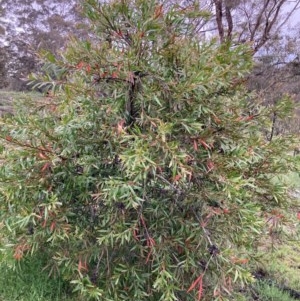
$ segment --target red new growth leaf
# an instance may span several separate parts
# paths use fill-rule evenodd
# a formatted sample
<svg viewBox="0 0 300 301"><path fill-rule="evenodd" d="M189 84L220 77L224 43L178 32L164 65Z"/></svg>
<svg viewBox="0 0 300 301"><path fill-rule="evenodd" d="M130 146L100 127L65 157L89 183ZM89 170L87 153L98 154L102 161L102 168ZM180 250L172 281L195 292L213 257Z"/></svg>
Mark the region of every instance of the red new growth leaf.
<svg viewBox="0 0 300 301"><path fill-rule="evenodd" d="M158 6L156 6L154 13L154 19L156 19L163 15L163 6L162 4Z"/></svg>
<svg viewBox="0 0 300 301"><path fill-rule="evenodd" d="M200 139L199 140L199 141L203 146L206 150L209 149L210 149L210 147L204 140Z"/></svg>
<svg viewBox="0 0 300 301"><path fill-rule="evenodd" d="M213 115L213 118L216 123L219 124L221 123L221 120L215 115Z"/></svg>
<svg viewBox="0 0 300 301"><path fill-rule="evenodd" d="M198 145L196 140L194 140L193 143L194 150L197 151L198 149Z"/></svg>
<svg viewBox="0 0 300 301"><path fill-rule="evenodd" d="M86 72L89 73L90 73L91 69L91 67L92 66L88 65L86 67Z"/></svg>
<svg viewBox="0 0 300 301"><path fill-rule="evenodd" d="M173 182L177 182L181 179L181 175L177 175L173 177Z"/></svg>
<svg viewBox="0 0 300 301"><path fill-rule="evenodd" d="M78 272L81 273L81 271L88 271L87 263L86 260L82 261L80 257L78 264Z"/></svg>
<svg viewBox="0 0 300 301"><path fill-rule="evenodd" d="M107 75L108 73L109 72L105 71L104 72L100 74L101 79L102 78L105 78Z"/></svg>
<svg viewBox="0 0 300 301"><path fill-rule="evenodd" d="M198 299L196 300L200 301L203 293L203 278L202 276L199 282L198 293Z"/></svg>
<svg viewBox="0 0 300 301"><path fill-rule="evenodd" d="M117 36L118 36L122 38L123 36L123 34L121 30L119 30L116 32Z"/></svg>
<svg viewBox="0 0 300 301"><path fill-rule="evenodd" d="M297 219L300 220L300 210L297 214Z"/></svg>
<svg viewBox="0 0 300 301"><path fill-rule="evenodd" d="M146 259L146 263L148 263L153 252L153 248L156 244L155 240L151 237L149 236L147 239L147 247L151 248L150 249L149 253L148 254Z"/></svg>
<svg viewBox="0 0 300 301"><path fill-rule="evenodd" d="M43 172L47 170L51 165L52 164L48 162L44 164L41 170Z"/></svg>
<svg viewBox="0 0 300 301"><path fill-rule="evenodd" d="M53 221L50 226L50 231L53 232L56 227L56 223L57 222Z"/></svg>
<svg viewBox="0 0 300 301"><path fill-rule="evenodd" d="M41 225L43 229L44 227L45 229L47 222L47 221L48 220L44 219Z"/></svg>
<svg viewBox="0 0 300 301"><path fill-rule="evenodd" d="M43 153L41 152L38 154L39 158L40 158L44 160L48 160L50 158Z"/></svg>
<svg viewBox="0 0 300 301"><path fill-rule="evenodd" d="M137 227L134 227L133 230L133 236L136 241L139 241L139 237L138 236L139 232Z"/></svg>
<svg viewBox="0 0 300 301"><path fill-rule="evenodd" d="M80 61L76 66L77 69L82 69L84 67L85 63L82 61Z"/></svg>
<svg viewBox="0 0 300 301"><path fill-rule="evenodd" d="M31 248L25 243L21 244L20 244L16 246L13 257L17 260L21 260L23 257L25 251Z"/></svg>
<svg viewBox="0 0 300 301"><path fill-rule="evenodd" d="M147 245L151 247L155 246L155 244L156 244L154 239L151 237L150 236L148 240L147 238Z"/></svg>
<svg viewBox="0 0 300 301"><path fill-rule="evenodd" d="M231 262L235 264L247 264L249 261L249 259L245 258L239 258L233 257L232 259L231 257Z"/></svg>
<svg viewBox="0 0 300 301"><path fill-rule="evenodd" d="M252 115L247 117L246 116L245 121L249 121L253 119L254 117L254 115Z"/></svg>
<svg viewBox="0 0 300 301"><path fill-rule="evenodd" d="M118 78L119 76L120 75L116 72L112 72L111 78L112 77L114 79Z"/></svg>
<svg viewBox="0 0 300 301"><path fill-rule="evenodd" d="M213 170L215 166L213 161L209 160L207 162L207 172L209 172Z"/></svg>
<svg viewBox="0 0 300 301"><path fill-rule="evenodd" d="M193 290L198 283L201 276L201 274L191 285L187 291L188 293Z"/></svg>
<svg viewBox="0 0 300 301"><path fill-rule="evenodd" d="M202 297L203 293L203 274L201 274L192 284L190 287L187 291L188 293L194 289L195 289L196 286L198 286L198 296L197 300L200 301Z"/></svg>
<svg viewBox="0 0 300 301"><path fill-rule="evenodd" d="M15 250L13 257L17 260L20 261L18 260L22 259L23 255L23 252L20 250Z"/></svg>
<svg viewBox="0 0 300 301"><path fill-rule="evenodd" d="M123 132L125 123L125 120L120 120L117 125L117 134L119 135Z"/></svg>

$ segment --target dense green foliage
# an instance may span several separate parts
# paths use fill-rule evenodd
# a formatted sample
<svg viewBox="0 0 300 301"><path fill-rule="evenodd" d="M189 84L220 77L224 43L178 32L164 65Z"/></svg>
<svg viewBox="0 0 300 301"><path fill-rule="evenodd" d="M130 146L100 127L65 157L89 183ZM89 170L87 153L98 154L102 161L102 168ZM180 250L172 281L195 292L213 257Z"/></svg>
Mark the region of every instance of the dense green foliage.
<svg viewBox="0 0 300 301"><path fill-rule="evenodd" d="M14 257L16 261L42 253L48 258L46 268L52 276L59 274L72 283L84 299L111 300L224 300L232 294L236 283L240 285L254 281L247 264L255 257L256 243L263 233L266 219L280 223L282 217L275 208L288 203L287 188L271 178L294 168L293 163L287 152L292 142L290 137L278 137L270 142L265 138L268 126L269 112L258 104L253 96L245 91L242 84L251 67L251 51L247 46L219 45L214 41L204 42L194 28L195 21L208 17L205 12L195 13L195 8L183 8L178 5L160 5L153 1L117 1L101 4L94 0L88 0L83 7L94 31L90 41L73 41L59 62L48 53L48 68L56 77L49 75L39 87L52 85L55 93L42 100L28 100L16 110L15 116L3 119L0 132L2 141L0 179L2 234L1 240L4 259ZM279 110L281 114L290 114L289 99L284 99Z"/></svg>

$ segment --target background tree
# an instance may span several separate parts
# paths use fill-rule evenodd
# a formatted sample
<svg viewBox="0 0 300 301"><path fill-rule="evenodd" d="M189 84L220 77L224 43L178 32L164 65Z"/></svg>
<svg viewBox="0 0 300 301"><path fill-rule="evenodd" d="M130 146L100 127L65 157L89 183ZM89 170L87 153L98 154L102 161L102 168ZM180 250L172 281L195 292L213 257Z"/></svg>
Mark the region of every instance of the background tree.
<svg viewBox="0 0 300 301"><path fill-rule="evenodd" d="M213 0L215 11L215 20L217 25L218 33L221 42L228 40L232 40L238 43L242 43L249 42L253 44L253 49L254 53L260 50L267 42L277 38L282 29L290 18L300 6L300 1L293 1L293 2L286 0L266 0L262 1L250 0Z"/></svg>
<svg viewBox="0 0 300 301"><path fill-rule="evenodd" d="M295 65L297 61L297 46L299 38L299 34L289 26L288 22L300 7L300 1L269 1L213 0L211 8L212 18L207 24L208 28L214 29L214 23L221 44L230 41L237 44L244 43L251 43L256 64L254 71L248 79L248 87L253 90L259 92L264 104L273 107L273 113L270 115L271 125L267 135L268 139L285 131L293 133L298 133L299 129L299 117L297 113L292 119L281 114L278 114L278 106L281 106L281 101L286 93L293 95L294 102L298 103L299 93L297 86L298 77L295 74Z"/></svg>
<svg viewBox="0 0 300 301"><path fill-rule="evenodd" d="M69 34L83 37L88 33L83 28L79 29L75 24L82 21L78 8L80 3L76 0L68 1L53 1L44 0L40 1L24 1L20 3L9 1L2 1L1 35L0 45L5 53L7 64L6 68L11 89L24 89L28 88L24 82L19 80L39 66L34 54L37 49L46 49L56 53L62 49ZM299 1L290 2L286 0L276 1L267 1L215 0L197 1L184 1L186 7L189 11L189 21L198 28L195 32L204 36L219 35L220 41L232 40L236 43L252 42L254 53L274 43L280 35L280 30L285 29L288 20L299 7ZM178 3L178 1L164 1L165 7ZM201 11L203 18L200 20L191 16Z"/></svg>
<svg viewBox="0 0 300 301"><path fill-rule="evenodd" d="M7 86L7 79L6 75L7 73L6 67L7 55L5 48L4 49L5 44L3 42L5 41L1 41L0 55L0 76L1 80L0 84L0 88ZM6 32L5 28L0 20L0 36L1 40L5 36ZM2 16L4 12L4 10L1 4L0 5L0 16Z"/></svg>
<svg viewBox="0 0 300 301"><path fill-rule="evenodd" d="M293 138L282 136L267 142L262 131L268 124L269 112L242 86L246 75L250 72L252 63L252 50L245 45L220 44L213 40L209 42L202 40L195 25L207 17L207 12L194 13L197 7L185 6L169 3L165 6L155 1L112 1L105 3L89 0L84 3L85 12L91 23L91 40L73 40L59 62L50 54L45 55L57 72L63 70L63 77L54 85L62 87L55 94L39 101L27 99L16 115L1 121L0 137L3 141L0 172L0 199L2 226L5 233L5 258L13 257L18 260L41 253L49 258L47 268L50 274L61 273L85 299L110 300L225 300L229 294L234 294L234 287L254 281L249 265L255 259L257 243L265 231L265 218L275 218L278 223L284 219L279 208L289 204L288 189L273 178L294 168L292 157L287 155ZM289 106L282 106L280 112L288 115L293 111ZM191 18L199 22L189 22Z"/></svg>
<svg viewBox="0 0 300 301"><path fill-rule="evenodd" d="M299 134L299 111L296 109L294 116L290 116L288 117L283 115L279 116L277 112L278 107L280 107L284 98L287 94L291 96L292 100L295 104L299 104L299 89L298 84L299 80L298 65L298 59L291 60L291 57L295 57L295 53L280 49L282 53L273 51L268 55L262 56L258 59L251 75L248 79L248 85L249 89L257 91L263 101L264 105L273 107L273 113L271 114L272 124L268 132L268 140L275 135L280 135L284 133L290 133Z"/></svg>
<svg viewBox="0 0 300 301"><path fill-rule="evenodd" d="M7 1L2 1L2 20L1 25L4 31L0 32L1 38L2 49L6 54L6 66L9 88L16 90L29 89L24 80L29 73L35 71L40 67L36 53L39 49L44 49L52 52L56 55L64 46L66 41L70 36L70 34L75 35L81 33L83 36L83 30L76 27L76 23L82 19L78 7L78 1L74 0L70 1L50 1L46 0L40 1L26 1L21 2Z"/></svg>
<svg viewBox="0 0 300 301"><path fill-rule="evenodd" d="M1 76L0 88L3 88L7 86L7 80L6 76L7 72L6 67L6 53L4 49L0 49L0 78Z"/></svg>

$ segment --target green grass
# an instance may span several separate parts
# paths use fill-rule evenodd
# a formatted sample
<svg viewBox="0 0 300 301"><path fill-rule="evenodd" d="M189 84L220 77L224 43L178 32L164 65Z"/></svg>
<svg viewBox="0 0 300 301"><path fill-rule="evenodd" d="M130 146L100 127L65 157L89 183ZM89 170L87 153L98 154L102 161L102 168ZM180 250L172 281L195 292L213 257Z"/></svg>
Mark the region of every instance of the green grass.
<svg viewBox="0 0 300 301"><path fill-rule="evenodd" d="M263 268L268 274L270 278L275 280L281 286L288 287L292 289L300 292L300 244L298 240L293 242L287 242L277 246L273 251L268 252L263 258Z"/></svg>
<svg viewBox="0 0 300 301"><path fill-rule="evenodd" d="M16 92L13 92L4 90L0 90L0 115L13 112L12 111L12 105L14 97L16 97L20 96L20 93Z"/></svg>
<svg viewBox="0 0 300 301"><path fill-rule="evenodd" d="M296 216L299 209L300 193L300 154L297 159L299 159L299 172L291 172L285 175L273 179L286 185L292 185L295 189L294 196L299 199L295 201L294 208L289 208L283 212L286 217L287 222L280 230L277 237L274 242L267 238L263 238L260 248L261 257L259 267L263 271L265 275L261 281L257 281L253 286L247 288L237 295L231 300L238 301L252 301L256 300L263 301L290 301L299 300L299 298L295 299L287 292L288 290L300 293L300 222ZM257 267L253 269L255 271Z"/></svg>
<svg viewBox="0 0 300 301"><path fill-rule="evenodd" d="M281 290L279 287L267 281L257 281L250 287L244 288L241 292L236 294L229 299L232 301L292 301L299 300L292 297L290 293L286 291Z"/></svg>
<svg viewBox="0 0 300 301"><path fill-rule="evenodd" d="M254 296L256 293L259 297L260 298L257 300L263 301L293 301L297 299L292 298L289 293L285 292L284 292L277 287L271 284L271 285L265 282L258 282L254 287L255 292L253 292Z"/></svg>
<svg viewBox="0 0 300 301"><path fill-rule="evenodd" d="M39 99L43 97L41 93L35 92L18 92L14 91L2 90L0 88L0 116L1 116L8 113L12 113L13 109L13 103L19 101L17 100L23 99L29 96L33 99Z"/></svg>
<svg viewBox="0 0 300 301"><path fill-rule="evenodd" d="M71 290L67 283L58 277L54 278L48 276L47 272L42 270L45 264L45 259L41 257L32 257L21 261L19 265L13 268L3 262L0 266L0 301L67 301L74 300L69 297L71 294Z"/></svg>
<svg viewBox="0 0 300 301"><path fill-rule="evenodd" d="M294 204L295 207L285 210L284 215L286 216L287 222L281 229L281 233L279 233L279 239L277 239L273 245L267 240L263 243L262 251L263 255L261 259L262 264L261 268L266 272L267 278L277 283L279 287L285 287L300 292L300 230L300 222L297 217L297 212L299 211L300 191L300 173L296 172L290 172L290 173L281 177L277 180L287 184L292 185L295 189L294 196L297 198ZM284 299L265 299L268 300L286 300ZM299 172L300 170L300 159L299 161ZM266 288L266 284L262 287Z"/></svg>

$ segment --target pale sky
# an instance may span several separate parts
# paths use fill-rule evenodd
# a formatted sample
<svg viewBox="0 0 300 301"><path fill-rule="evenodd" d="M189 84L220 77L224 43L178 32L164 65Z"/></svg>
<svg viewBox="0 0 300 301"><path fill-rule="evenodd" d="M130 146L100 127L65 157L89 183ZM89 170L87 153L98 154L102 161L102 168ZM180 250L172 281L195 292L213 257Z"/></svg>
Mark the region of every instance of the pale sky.
<svg viewBox="0 0 300 301"><path fill-rule="evenodd" d="M291 27L295 29L298 27L300 30L300 9L297 9L293 14L288 22L288 27ZM286 12L290 12L288 11L293 8L293 2L295 1L290 1L291 3L287 6L286 11Z"/></svg>

